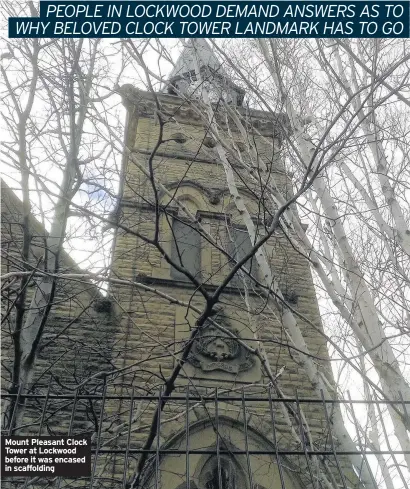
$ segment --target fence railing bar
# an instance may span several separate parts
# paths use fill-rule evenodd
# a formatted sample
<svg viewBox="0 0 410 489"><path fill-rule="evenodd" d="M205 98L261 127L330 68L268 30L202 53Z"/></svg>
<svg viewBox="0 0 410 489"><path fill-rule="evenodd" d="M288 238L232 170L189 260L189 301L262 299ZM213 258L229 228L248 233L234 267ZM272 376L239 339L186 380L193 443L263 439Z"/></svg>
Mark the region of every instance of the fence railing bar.
<svg viewBox="0 0 410 489"><path fill-rule="evenodd" d="M160 438L161 426L161 416L162 410L158 409L157 423L156 430L156 441L155 464L155 489L158 489L159 480L160 472L160 454L161 442ZM160 387L158 397L158 406L162 406L162 387Z"/></svg>
<svg viewBox="0 0 410 489"><path fill-rule="evenodd" d="M2 395L3 398L16 397L16 400L13 409L11 417L8 431L8 435L11 436L14 430L14 423L16 416L19 402L21 397L22 385L21 383L19 386L18 392L15 394L10 394Z"/></svg>
<svg viewBox="0 0 410 489"><path fill-rule="evenodd" d="M67 434L69 437L72 433L74 422L75 415L77 404L78 389L76 389L73 401L73 406L71 410L70 420ZM60 489L62 478L58 476L57 481L57 488L55 489Z"/></svg>
<svg viewBox="0 0 410 489"><path fill-rule="evenodd" d="M310 460L309 456L307 452L306 439L308 439L308 436L305 431L303 424L303 419L301 413L298 395L298 391L296 389L295 393L296 401L296 407L298 418L299 428L301 441L310 478L312 483L312 487L316 488L317 486L318 480L314 478L312 473ZM309 429L308 427L305 429Z"/></svg>
<svg viewBox="0 0 410 489"><path fill-rule="evenodd" d="M271 392L271 386L269 386L268 394L269 398L270 420L271 418L272 429L273 443L275 447L276 460L277 460L279 475L282 489L286 489L285 486L283 471L281 459L279 453L277 441L276 428L275 415L274 413Z"/></svg>
<svg viewBox="0 0 410 489"><path fill-rule="evenodd" d="M189 389L187 389L186 392L186 424L185 428L186 446L186 489L190 489L190 477L189 456L189 447L190 449L189 442L189 406L190 402L189 395Z"/></svg>
<svg viewBox="0 0 410 489"><path fill-rule="evenodd" d="M406 422L407 426L409 426L410 424L410 416L407 410L407 406L405 405L410 404L410 403L406 402L403 397L401 391L398 392L399 395L401 404L402 404Z"/></svg>
<svg viewBox="0 0 410 489"><path fill-rule="evenodd" d="M249 455L276 455L276 453L280 455L289 455L302 456L306 454L311 455L333 456L333 450L295 450L297 449L287 450L281 449L277 452L275 450L249 450ZM410 450L406 451L396 451L392 452L387 450L367 450L362 452L358 450L344 451L339 450L335 452L337 456L354 455L374 455L378 454L383 455L391 455L392 453L396 455L410 455ZM186 454L185 449L179 449L167 448L158 450L160 454ZM190 448L190 455L201 454L216 454L216 449L194 449ZM129 448L129 454L137 454L146 453L153 454L157 453L157 449L133 449ZM246 455L246 450L231 450L220 449L219 454ZM99 454L109 453L125 454L125 449L100 449Z"/></svg>
<svg viewBox="0 0 410 489"><path fill-rule="evenodd" d="M360 451L363 457L362 460L362 464L364 460L364 462L370 474L375 489L379 489L373 475L373 473L366 455L366 451L363 450L363 446L358 427L358 423L354 410L353 406L350 406L353 422L355 429L358 442ZM347 395L350 400L350 395L349 391L347 391Z"/></svg>
<svg viewBox="0 0 410 489"><path fill-rule="evenodd" d="M372 401L356 399L349 400L343 399L325 399L325 404L368 404L391 405L410 405L410 400L376 400ZM23 399L30 398L45 399L46 395L28 394L13 394L5 393L0 396L3 398L10 398L18 396ZM193 396L189 398L193 402L214 402L214 396L207 396L201 397L197 396ZM323 400L316 398L299 398L299 404L309 403L318 404L322 404ZM131 400L131 395L107 395L105 400ZM219 401L224 402L241 402L241 397L218 396ZM185 395L177 395L173 396L163 396L162 399L166 401L170 400L175 401L185 401ZM262 402L267 400L267 396L247 396L247 402ZM158 396L135 395L133 399L137 400L156 401ZM63 399L67 400L74 399L75 395L56 395L50 394L49 399ZM77 396L77 400L96 399L101 399L101 395L85 395L82 394ZM295 403L295 398L272 398L272 402Z"/></svg>
<svg viewBox="0 0 410 489"><path fill-rule="evenodd" d="M217 461L218 483L218 487L222 489L222 479L220 455L220 443L219 422L219 418L218 405L219 401L218 396L218 388L216 388L215 391L215 413L216 435L216 449Z"/></svg>
<svg viewBox="0 0 410 489"><path fill-rule="evenodd" d="M41 436L42 430L46 412L49 399L50 392L51 388L52 380L51 378L50 381L48 385L47 392L44 404L42 411L39 428L38 436Z"/></svg>
<svg viewBox="0 0 410 489"><path fill-rule="evenodd" d="M401 469L401 466L399 462L398 462L394 452L391 449L391 445L389 439L383 418L383 416L379 406L377 404L376 408L378 412L386 444L389 450L391 450L391 455L396 468L403 483L403 487L407 489L409 488L408 484Z"/></svg>
<svg viewBox="0 0 410 489"><path fill-rule="evenodd" d="M253 483L252 470L251 462L249 453L248 434L248 424L246 407L245 402L245 392L243 388L242 389L242 408L244 420L244 427L245 445L246 457L247 461L248 475L250 483L250 488L253 489L254 487Z"/></svg>
<svg viewBox="0 0 410 489"><path fill-rule="evenodd" d="M42 428L43 426L47 408L49 397L52 381L52 377L48 385L47 392L44 405L42 411L39 425L38 436L41 436L42 432ZM24 481L23 489L26 489L30 480L30 478L26 478L25 483ZM34 478L35 482L39 478Z"/></svg>
<svg viewBox="0 0 410 489"><path fill-rule="evenodd" d="M124 460L123 481L123 488L125 489L127 485L127 477L128 461L130 445L131 437L131 428L133 416L134 406L134 387L132 390L131 399L130 412L129 417L128 428L127 437L127 441Z"/></svg>
<svg viewBox="0 0 410 489"><path fill-rule="evenodd" d="M78 393L78 389L76 389L75 394L73 401L73 406L71 412L69 427L68 431L68 435L69 437L72 433L73 426L74 422L75 414L77 405Z"/></svg>
<svg viewBox="0 0 410 489"><path fill-rule="evenodd" d="M340 476L342 483L344 489L348 489L346 483L345 477L342 470L341 469L338 456L337 456L334 443L333 436L331 428L332 425L329 418L329 413L328 413L326 404L323 402L323 408L328 431L332 452L333 450L334 457L338 472ZM322 401L326 400L325 399L324 394L322 388L321 391L321 395Z"/></svg>
<svg viewBox="0 0 410 489"><path fill-rule="evenodd" d="M97 438L97 445L95 450L93 467L90 482L90 489L93 489L93 484L96 470L97 466L98 455L99 453L101 442L101 433L103 421L104 412L106 397L107 384L104 380L103 395L102 393L101 405L101 409L98 429Z"/></svg>

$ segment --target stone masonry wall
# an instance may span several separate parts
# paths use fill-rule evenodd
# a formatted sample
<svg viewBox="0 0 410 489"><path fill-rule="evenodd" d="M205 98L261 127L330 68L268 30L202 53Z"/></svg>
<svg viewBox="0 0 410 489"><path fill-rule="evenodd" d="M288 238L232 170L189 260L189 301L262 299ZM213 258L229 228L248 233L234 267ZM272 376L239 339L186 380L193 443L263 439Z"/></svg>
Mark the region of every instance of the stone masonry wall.
<svg viewBox="0 0 410 489"><path fill-rule="evenodd" d="M33 381L32 392L40 394L45 392L52 381L52 393L69 390L97 373L110 368L113 353L112 342L114 327L114 310L111 304L91 282L84 280L59 279L55 296L38 350L35 375ZM23 234L22 203L10 188L2 181L2 274L25 271L25 264L22 258ZM20 283L18 278L14 283L3 282L5 287L2 300L2 312L4 316L2 327L2 384L3 392L7 392L11 384L14 358L15 311L12 306ZM42 271L42 261L47 233L42 225L33 215L29 217L29 232L31 236L27 269L32 271L36 267ZM64 250L60 257L60 274L83 272ZM33 277L28 283L25 307L29 309L38 278ZM55 423L69 422L62 417ZM88 386L91 390L95 382L91 382Z"/></svg>

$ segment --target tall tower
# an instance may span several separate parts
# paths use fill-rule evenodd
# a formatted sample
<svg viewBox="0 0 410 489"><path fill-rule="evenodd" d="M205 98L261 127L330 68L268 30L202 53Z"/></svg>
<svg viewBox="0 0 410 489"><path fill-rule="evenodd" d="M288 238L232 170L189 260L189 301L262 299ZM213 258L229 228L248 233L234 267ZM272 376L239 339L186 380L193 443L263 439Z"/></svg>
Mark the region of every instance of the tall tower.
<svg viewBox="0 0 410 489"><path fill-rule="evenodd" d="M281 159L281 143L287 126L285 117L242 107L245 91L231 81L205 41L197 40L183 51L172 72L166 89L162 93L145 92L128 85L121 88L127 110L126 151L124 156L120 201L116 216L119 226L116 232L111 275L116 280L110 291L116 302L119 320L114 343L122 376L117 382L119 393L160 396L158 403L146 404L139 416L139 425L132 431L131 447L144 447L136 468L130 465L128 476L132 486L168 489L226 489L326 487L325 480L342 481L355 488L357 482L343 459L308 454L313 447L329 451L329 419L319 398L316 403L304 403L304 399L317 397L283 325L281 309L266 299L261 268L254 257L248 259L229 282L225 283L237 263L248 255L253 246L236 195L227 184L227 165L222 164L212 118L226 142L223 147L235 186L253 222L257 239L265 236L275 211L265 195L265 182L273 182L285 197L291 195L291 183ZM332 382L324 338L312 279L307 261L290 243L285 233L279 229L265 243L264 250L285 299L298 317L306 342L324 376ZM204 104L204 98L211 103L212 115L197 107ZM127 412L124 401L111 409ZM234 121L241 119L242 132Z"/></svg>

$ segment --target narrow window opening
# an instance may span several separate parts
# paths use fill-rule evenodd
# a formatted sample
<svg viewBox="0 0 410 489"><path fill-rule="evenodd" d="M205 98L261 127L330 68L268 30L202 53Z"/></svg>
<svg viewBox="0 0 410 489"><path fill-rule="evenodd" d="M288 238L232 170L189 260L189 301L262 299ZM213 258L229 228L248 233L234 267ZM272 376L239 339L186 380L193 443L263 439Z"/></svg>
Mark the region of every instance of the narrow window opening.
<svg viewBox="0 0 410 489"><path fill-rule="evenodd" d="M174 263L185 268L189 272L197 278L200 279L201 263L201 238L199 232L192 226L180 220L174 219L172 227L172 235L171 258ZM189 279L186 275L176 268L172 266L171 271L171 277L183 281L189 281Z"/></svg>
<svg viewBox="0 0 410 489"><path fill-rule="evenodd" d="M245 485L244 483L246 478L245 475L238 465L234 460L229 457L222 456L212 456L207 461L201 472L200 479L200 486L204 489L244 489Z"/></svg>
<svg viewBox="0 0 410 489"><path fill-rule="evenodd" d="M252 250L253 246L247 230L236 228L231 229L231 237L229 254L237 261L241 260ZM238 272L232 281L232 285L240 286L243 282L243 278L248 285L252 280L246 272L256 276L257 268L257 264L255 256L253 256L246 261L241 270L244 270Z"/></svg>

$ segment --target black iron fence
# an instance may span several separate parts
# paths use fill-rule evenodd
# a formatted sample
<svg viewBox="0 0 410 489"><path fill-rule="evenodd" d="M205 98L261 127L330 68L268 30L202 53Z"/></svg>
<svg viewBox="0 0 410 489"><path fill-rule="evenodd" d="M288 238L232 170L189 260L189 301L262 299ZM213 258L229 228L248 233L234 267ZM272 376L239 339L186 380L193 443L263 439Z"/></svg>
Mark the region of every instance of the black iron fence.
<svg viewBox="0 0 410 489"><path fill-rule="evenodd" d="M404 456L410 454L398 448L386 407L396 410L397 415L406 416L410 407L410 401L390 402L383 400L368 401L347 399L341 400L307 398L297 394L293 397L278 396L272 389L252 388L226 391L185 389L169 397L146 395L135 389L105 385L90 392L55 389L50 384L46 392L27 394L3 394L4 408L10 412L2 434L90 436L92 443L91 477L81 479L59 478L6 479L6 484L24 488L28 486L129 488L138 487L161 489L244 489L344 488L362 487L362 475L367 473L367 484L370 476L372 488L382 488L387 474L394 483L394 488L409 488L409 474L403 462ZM335 415L342 412L354 445L347 450L334 426ZM23 408L24 412L17 427L16 421ZM356 470L351 469L353 458L356 462ZM375 438L376 428L380 438Z"/></svg>

